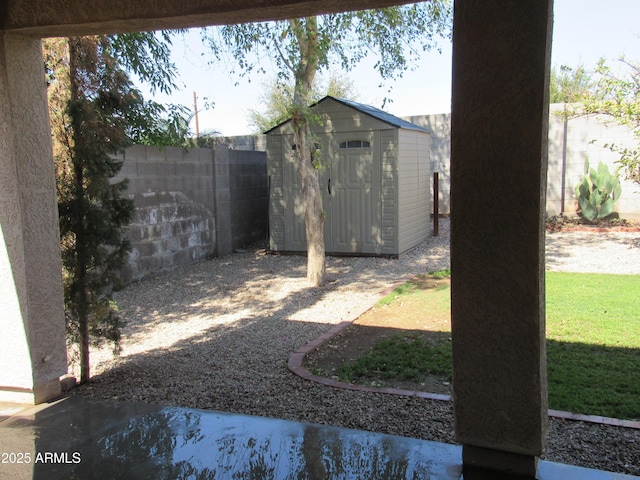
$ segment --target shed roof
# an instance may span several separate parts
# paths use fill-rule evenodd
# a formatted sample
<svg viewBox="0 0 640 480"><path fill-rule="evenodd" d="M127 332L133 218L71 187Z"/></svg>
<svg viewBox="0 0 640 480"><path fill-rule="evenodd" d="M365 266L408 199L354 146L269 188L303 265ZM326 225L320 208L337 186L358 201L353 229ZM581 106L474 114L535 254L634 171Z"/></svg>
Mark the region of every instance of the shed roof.
<svg viewBox="0 0 640 480"><path fill-rule="evenodd" d="M412 123L390 114L378 108L350 100L329 96L327 96L310 106L312 108L330 99L331 99L348 107L381 121L394 127L429 132L429 130L425 128ZM292 119L289 119L263 133L268 134L274 130L289 122Z"/></svg>

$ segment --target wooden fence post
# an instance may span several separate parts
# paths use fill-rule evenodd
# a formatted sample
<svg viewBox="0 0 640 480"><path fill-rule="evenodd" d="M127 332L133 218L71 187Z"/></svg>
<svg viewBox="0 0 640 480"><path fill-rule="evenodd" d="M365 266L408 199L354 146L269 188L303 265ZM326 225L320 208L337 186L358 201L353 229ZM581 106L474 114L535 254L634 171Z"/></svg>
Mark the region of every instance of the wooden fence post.
<svg viewBox="0 0 640 480"><path fill-rule="evenodd" d="M433 214L434 218L433 235L437 237L439 234L439 207L438 203L439 195L439 176L438 172L433 172L434 192L434 202L433 200L434 205Z"/></svg>

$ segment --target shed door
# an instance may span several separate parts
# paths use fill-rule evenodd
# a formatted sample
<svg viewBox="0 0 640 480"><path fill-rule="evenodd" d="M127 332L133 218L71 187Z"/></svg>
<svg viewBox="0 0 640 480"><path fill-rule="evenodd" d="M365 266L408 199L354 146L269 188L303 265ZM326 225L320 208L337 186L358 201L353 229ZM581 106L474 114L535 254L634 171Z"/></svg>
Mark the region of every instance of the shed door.
<svg viewBox="0 0 640 480"><path fill-rule="evenodd" d="M285 193L285 249L289 251L307 251L304 215L304 206L302 192L300 175L298 171L293 147L293 135L283 135L282 149L283 169L283 173Z"/></svg>
<svg viewBox="0 0 640 480"><path fill-rule="evenodd" d="M327 223L325 227L326 251L338 253L379 253L380 239L379 203L380 195L380 162L375 161L377 156L376 151L379 142L375 142L373 132L359 132L351 136L342 135L338 140L329 171L330 191Z"/></svg>

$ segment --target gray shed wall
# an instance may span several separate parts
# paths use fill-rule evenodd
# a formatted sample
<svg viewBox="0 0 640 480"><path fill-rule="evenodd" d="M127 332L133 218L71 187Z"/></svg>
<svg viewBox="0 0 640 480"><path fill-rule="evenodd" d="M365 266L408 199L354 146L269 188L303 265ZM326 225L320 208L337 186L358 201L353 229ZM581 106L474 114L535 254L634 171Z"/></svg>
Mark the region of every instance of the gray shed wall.
<svg viewBox="0 0 640 480"><path fill-rule="evenodd" d="M283 139L282 135L268 135L266 144L268 177L269 187L269 249L275 251L286 251L285 236L285 214L287 198L285 196L284 178L283 155L282 149Z"/></svg>
<svg viewBox="0 0 640 480"><path fill-rule="evenodd" d="M451 147L451 113L440 114L424 115L405 117L405 120L428 129L431 133L430 140L430 158L431 172L439 172L439 212L442 214L450 214L450 169ZM431 190L430 199L433 204L433 185L431 185Z"/></svg>
<svg viewBox="0 0 640 480"><path fill-rule="evenodd" d="M315 111L323 116L323 123L315 127L316 140L322 145L324 167L320 171L321 190L323 194L323 207L327 213L325 228L325 241L328 253L358 253L380 255L398 255L418 244L428 236L430 221L430 166L429 133L416 130L400 129L332 100L317 104ZM270 178L270 248L275 251L306 251L302 200L299 193L299 180L291 144L293 140L291 126L288 122L267 135L268 170ZM341 179L349 174L342 166L340 158L349 153L338 149L339 142L356 139L371 140L373 160L368 173L362 179L362 184L371 185L360 192L356 189L346 192L351 198L340 196ZM358 239L343 238L345 229L359 233ZM328 178L332 178L333 194L328 196L327 187ZM354 151L350 161L367 161ZM363 222L362 216L373 220Z"/></svg>
<svg viewBox="0 0 640 480"><path fill-rule="evenodd" d="M397 129L384 130L380 132L381 196L381 220L382 254L387 255L394 255L398 253L399 237L398 239L399 223L399 213L400 209L398 193L399 189L398 170L398 133Z"/></svg>
<svg viewBox="0 0 640 480"><path fill-rule="evenodd" d="M398 182L399 186L397 194L399 206L398 219L398 237L399 253L404 252L415 246L427 237L430 228L431 200L430 192L431 182L430 147L430 135L418 131L398 129L399 139L398 145L399 153Z"/></svg>

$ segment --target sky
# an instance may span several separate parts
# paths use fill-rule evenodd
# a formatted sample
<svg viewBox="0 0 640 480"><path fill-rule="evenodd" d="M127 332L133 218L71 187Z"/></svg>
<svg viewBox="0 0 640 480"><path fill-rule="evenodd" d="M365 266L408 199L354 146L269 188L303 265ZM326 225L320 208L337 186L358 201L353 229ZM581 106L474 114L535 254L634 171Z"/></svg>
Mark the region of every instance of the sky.
<svg viewBox="0 0 640 480"><path fill-rule="evenodd" d="M250 134L252 129L246 120L249 109L260 109L259 98L264 91L262 85L274 75L254 74L250 80L229 73L232 64L210 64L211 57L201 43L199 29L195 29L174 40L172 57L179 70L178 84L183 88L170 96L156 95L155 100L164 103L183 104L193 109L194 91L197 95L200 132L215 130L226 136ZM592 69L600 58L606 58L613 64L621 54L632 60L640 60L640 0L555 0L551 66L569 65L574 67L581 64ZM443 39L440 44L443 53L431 52L423 55L415 71L405 73L403 78L394 83L390 96L378 86L380 81L372 66L373 60L365 62L347 75L353 82L361 102L380 108L386 95L393 101L383 108L388 112L397 116L403 116L450 112L451 88L451 43ZM195 119L190 127L195 133ZM147 92L144 98L152 98Z"/></svg>

